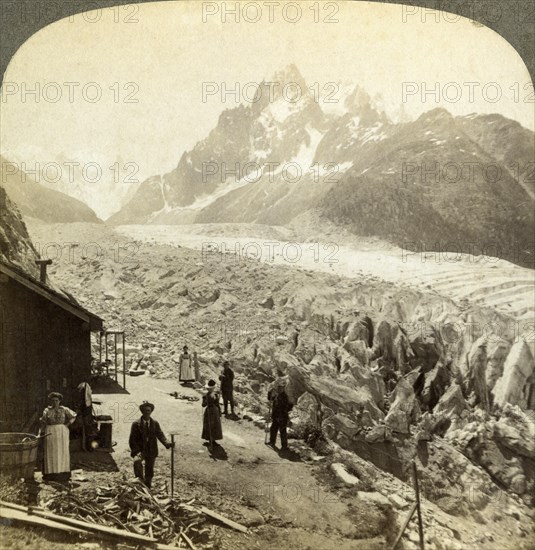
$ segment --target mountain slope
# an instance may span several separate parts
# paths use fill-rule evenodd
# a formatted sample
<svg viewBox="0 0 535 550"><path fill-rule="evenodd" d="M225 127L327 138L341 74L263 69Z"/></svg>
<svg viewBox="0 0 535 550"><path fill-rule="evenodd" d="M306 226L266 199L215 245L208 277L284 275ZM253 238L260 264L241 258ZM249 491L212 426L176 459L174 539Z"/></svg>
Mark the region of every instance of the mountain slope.
<svg viewBox="0 0 535 550"><path fill-rule="evenodd" d="M406 241L425 242L427 249L467 252L471 242L476 254L485 253L516 261L521 257L525 266L533 262L532 240L534 224L532 202L524 189L514 179L506 168L463 132L466 122L455 119L444 110L438 109L421 116L417 121L400 126L397 132L384 142L380 157L362 173L355 169L350 170L340 184L327 193L321 203L322 212L332 221L348 223L356 233L387 238L401 245ZM501 178L495 180L494 174L486 171L489 166L501 168Z"/></svg>
<svg viewBox="0 0 535 550"><path fill-rule="evenodd" d="M102 222L91 209L84 203L65 194L48 188L36 182L18 168L16 164L10 162L0 155L0 185L5 188L11 199L16 204L23 215L33 217L49 223L60 223L81 221L95 223Z"/></svg>
<svg viewBox="0 0 535 550"><path fill-rule="evenodd" d="M500 162L528 193L532 199L535 199L535 160L534 156L535 144L535 133L523 127L517 122L506 118L498 114L491 115L470 115L466 117L458 117L457 120L467 135L492 157Z"/></svg>
<svg viewBox="0 0 535 550"><path fill-rule="evenodd" d="M182 156L175 170L163 176L161 186L151 178L145 182L127 205L109 220L113 224L243 222L282 225L313 208L335 224L345 225L357 234L378 236L402 244L407 240L425 243L426 248L469 252L475 246L478 253L505 258L533 268L534 257L532 241L535 228L533 211L535 134L501 115L454 117L444 109L433 109L411 122L394 124L359 85L349 92L337 112L323 112L294 65L270 79L281 84L297 82L303 93L295 102L282 93L266 94L266 82L259 85L260 101L225 110L210 135Z"/></svg>

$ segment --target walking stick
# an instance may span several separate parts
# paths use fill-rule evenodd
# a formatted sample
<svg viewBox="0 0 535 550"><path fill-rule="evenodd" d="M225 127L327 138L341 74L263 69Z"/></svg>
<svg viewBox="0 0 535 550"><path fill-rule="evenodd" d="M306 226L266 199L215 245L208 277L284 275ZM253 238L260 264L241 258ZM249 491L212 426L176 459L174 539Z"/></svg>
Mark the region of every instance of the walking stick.
<svg viewBox="0 0 535 550"><path fill-rule="evenodd" d="M412 464L413 468L413 475L415 492L416 502L416 508L418 520L419 540L419 545L421 550L424 550L424 538L422 518L421 511L420 498L419 489L418 474L416 464L414 460Z"/></svg>
<svg viewBox="0 0 535 550"><path fill-rule="evenodd" d="M174 495L174 473L175 451L175 443L174 434L171 434L171 441L172 445L171 450L171 500L173 499Z"/></svg>

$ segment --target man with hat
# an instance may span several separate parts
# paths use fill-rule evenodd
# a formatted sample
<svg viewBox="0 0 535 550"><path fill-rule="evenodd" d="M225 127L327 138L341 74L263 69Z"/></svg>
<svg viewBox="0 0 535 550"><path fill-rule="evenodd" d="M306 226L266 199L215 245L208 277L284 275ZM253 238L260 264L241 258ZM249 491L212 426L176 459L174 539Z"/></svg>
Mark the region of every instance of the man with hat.
<svg viewBox="0 0 535 550"><path fill-rule="evenodd" d="M142 479L147 487L151 487L152 480L154 473L154 466L158 451L157 439L169 450L174 444L168 441L162 431L158 422L150 417L155 407L152 403L144 401L139 407L142 414L141 418L132 423L129 444L132 458L134 458L134 473L136 477ZM143 476L143 460L145 464L145 472Z"/></svg>
<svg viewBox="0 0 535 550"><path fill-rule="evenodd" d="M224 411L224 415L228 417L228 406L230 403L232 417L235 417L235 410L234 412L235 405L233 395L233 389L234 373L230 366L230 362L226 359L223 363L223 373L219 376L222 398L223 396Z"/></svg>
<svg viewBox="0 0 535 550"><path fill-rule="evenodd" d="M269 445L274 447L276 442L277 434L280 431L281 445L281 450L288 450L287 427L289 420L289 412L293 409L293 404L291 403L285 390L286 384L284 379L279 378L275 383L273 388L268 391L268 399L271 403L271 417L272 423L270 429L270 440Z"/></svg>

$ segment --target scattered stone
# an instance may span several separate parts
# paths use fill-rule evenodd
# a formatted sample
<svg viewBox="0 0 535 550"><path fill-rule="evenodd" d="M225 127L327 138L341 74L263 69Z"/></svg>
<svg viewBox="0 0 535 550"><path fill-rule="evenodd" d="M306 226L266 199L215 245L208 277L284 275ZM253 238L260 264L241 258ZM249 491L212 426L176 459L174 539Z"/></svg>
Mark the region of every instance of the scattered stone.
<svg viewBox="0 0 535 550"><path fill-rule="evenodd" d="M336 476L344 483L349 486L354 486L359 484L360 480L356 477L348 472L347 471L345 465L341 463L331 463L331 469Z"/></svg>
<svg viewBox="0 0 535 550"><path fill-rule="evenodd" d="M371 503L379 505L387 506L392 507L389 499L378 492L368 492L358 491L358 498L368 503Z"/></svg>
<svg viewBox="0 0 535 550"><path fill-rule="evenodd" d="M391 501L395 508L400 509L404 509L408 507L409 505L404 499L395 493L392 493L388 495L389 500Z"/></svg>
<svg viewBox="0 0 535 550"><path fill-rule="evenodd" d="M268 297L259 303L260 306L265 308L268 309L273 309L274 305L274 301L272 297L273 296L270 296Z"/></svg>

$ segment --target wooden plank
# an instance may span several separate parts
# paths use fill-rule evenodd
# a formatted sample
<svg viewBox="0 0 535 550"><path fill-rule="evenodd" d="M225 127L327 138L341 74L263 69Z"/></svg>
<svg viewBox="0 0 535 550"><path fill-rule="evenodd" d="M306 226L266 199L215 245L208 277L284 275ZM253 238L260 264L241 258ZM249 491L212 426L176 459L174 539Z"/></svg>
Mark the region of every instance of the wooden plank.
<svg viewBox="0 0 535 550"><path fill-rule="evenodd" d="M107 526L90 523L72 518L55 514L41 509L31 508L25 508L21 506L6 502L0 501L0 506L26 512L39 517L52 520L64 524L99 533L116 537L126 538L140 542L151 543L157 543L157 540L154 538Z"/></svg>
<svg viewBox="0 0 535 550"><path fill-rule="evenodd" d="M33 525L44 527L52 528L72 533L85 534L89 536L90 532L82 529L46 519L41 517L18 510L1 506L0 507L0 517L7 519L10 519Z"/></svg>
<svg viewBox="0 0 535 550"><path fill-rule="evenodd" d="M203 506L200 509L204 514L217 520L234 529L244 533L248 533L248 529L244 526L217 513Z"/></svg>
<svg viewBox="0 0 535 550"><path fill-rule="evenodd" d="M10 506L0 506L0 517L20 521L27 524L51 528L72 533L82 534L88 536L94 536L97 534L87 530L65 524L61 522L48 519L41 517L40 512L44 512L44 510L33 508L30 513L19 509L24 507L7 503L3 503ZM178 547L156 543L153 545L158 550L173 550ZM111 538L109 533L105 535Z"/></svg>
<svg viewBox="0 0 535 550"><path fill-rule="evenodd" d="M189 538L182 530L180 533L180 536L182 536L191 550L196 550L196 548L192 541Z"/></svg>
<svg viewBox="0 0 535 550"><path fill-rule="evenodd" d="M416 510L417 504L418 503L414 502L404 523L395 541L392 546L391 550L395 550L401 539L401 538L413 515Z"/></svg>

